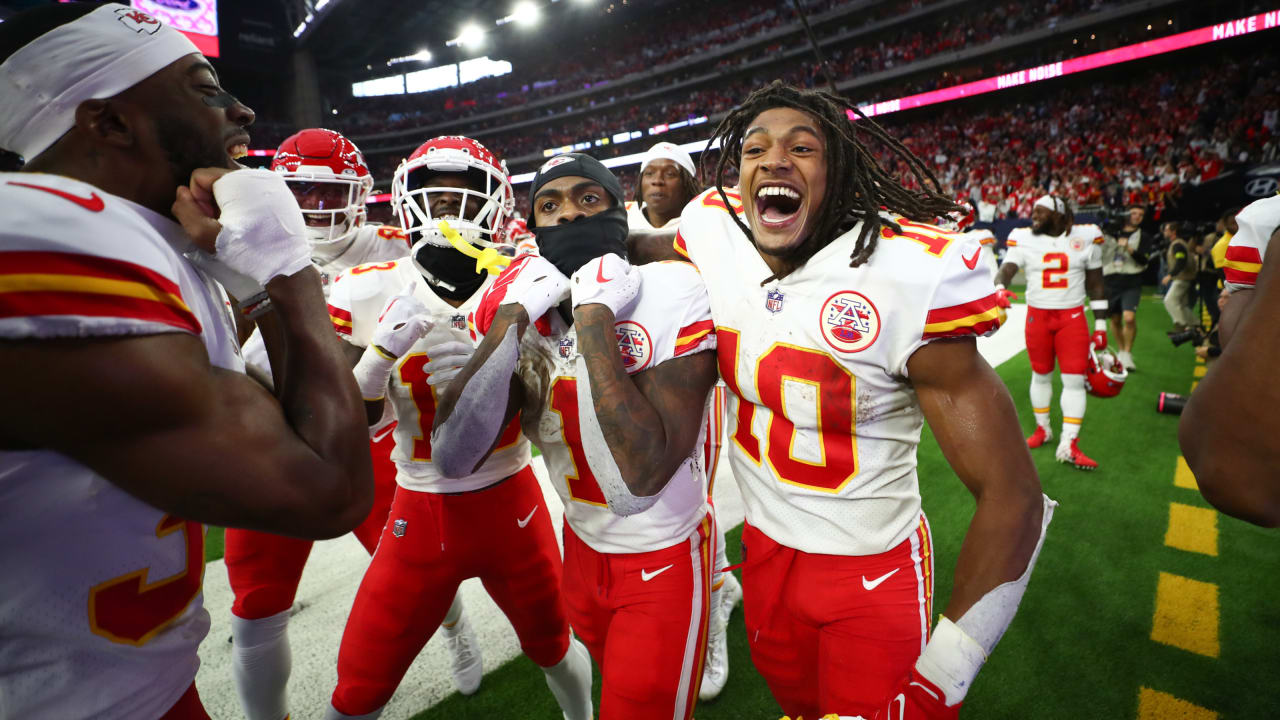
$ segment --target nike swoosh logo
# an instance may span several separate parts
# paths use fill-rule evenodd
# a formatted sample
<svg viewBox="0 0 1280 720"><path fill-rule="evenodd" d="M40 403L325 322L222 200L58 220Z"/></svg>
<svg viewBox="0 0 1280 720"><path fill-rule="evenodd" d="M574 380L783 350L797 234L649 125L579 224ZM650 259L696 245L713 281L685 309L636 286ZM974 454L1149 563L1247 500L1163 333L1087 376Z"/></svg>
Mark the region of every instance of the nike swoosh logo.
<svg viewBox="0 0 1280 720"><path fill-rule="evenodd" d="M642 569L641 576L642 581L646 582L652 579L658 575L675 566L672 563L653 572L649 572Z"/></svg>
<svg viewBox="0 0 1280 720"><path fill-rule="evenodd" d="M940 699L936 693L932 690L924 685L918 682L912 681L909 686L921 687L920 688L931 697L936 700Z"/></svg>
<svg viewBox="0 0 1280 720"><path fill-rule="evenodd" d="M611 281L611 278L605 278L602 273L603 269L603 261L601 261L598 267L597 274L597 282L604 283Z"/></svg>
<svg viewBox="0 0 1280 720"><path fill-rule="evenodd" d="M518 527L523 529L527 526L535 514L538 507L536 504L534 508L523 520L517 520Z"/></svg>
<svg viewBox="0 0 1280 720"><path fill-rule="evenodd" d="M897 720L905 720L905 697L903 693L899 693L891 703L890 711L889 714L892 720L892 708L896 705L898 711L897 716Z"/></svg>
<svg viewBox="0 0 1280 720"><path fill-rule="evenodd" d="M7 184L14 186L24 187L43 191L57 196L70 201L92 212L100 212L105 208L105 204L102 198L95 192L91 192L90 196L85 198L56 189L37 185L10 181Z"/></svg>
<svg viewBox="0 0 1280 720"><path fill-rule="evenodd" d="M971 270L975 268L981 253L981 248L979 248L971 258L964 258L962 255L962 259L967 268Z"/></svg>
<svg viewBox="0 0 1280 720"><path fill-rule="evenodd" d="M862 584L865 590L869 591L873 590L900 570L902 568L895 568L895 569L869 582L864 575L862 578Z"/></svg>
<svg viewBox="0 0 1280 720"><path fill-rule="evenodd" d="M1070 318L1068 319L1073 319L1082 315L1082 312L1077 312L1068 317Z"/></svg>

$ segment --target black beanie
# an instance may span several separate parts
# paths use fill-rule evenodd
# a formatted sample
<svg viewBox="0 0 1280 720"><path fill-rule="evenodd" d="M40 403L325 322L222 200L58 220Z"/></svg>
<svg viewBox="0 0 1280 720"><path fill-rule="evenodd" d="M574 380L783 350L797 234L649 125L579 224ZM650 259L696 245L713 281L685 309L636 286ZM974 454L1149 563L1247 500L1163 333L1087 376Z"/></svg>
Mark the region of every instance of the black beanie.
<svg viewBox="0 0 1280 720"><path fill-rule="evenodd" d="M541 187L552 180L567 176L578 176L588 178L598 183L613 197L614 207L620 208L624 206L622 186L616 176L598 160L585 154L575 153L567 153L553 158L542 165L535 174L530 187L530 207L533 207L535 196ZM531 210L527 225L532 230L535 226L535 214Z"/></svg>

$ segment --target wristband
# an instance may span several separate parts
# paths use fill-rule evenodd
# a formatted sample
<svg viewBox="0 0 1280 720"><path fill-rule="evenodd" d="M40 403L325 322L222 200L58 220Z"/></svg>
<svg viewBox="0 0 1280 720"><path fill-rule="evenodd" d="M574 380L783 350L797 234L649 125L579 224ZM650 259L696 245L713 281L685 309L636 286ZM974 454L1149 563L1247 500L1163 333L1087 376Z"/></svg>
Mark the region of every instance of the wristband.
<svg viewBox="0 0 1280 720"><path fill-rule="evenodd" d="M944 692L946 705L953 706L962 701L987 658L983 647L947 618L942 616L923 652L915 664L916 670L923 676Z"/></svg>
<svg viewBox="0 0 1280 720"><path fill-rule="evenodd" d="M1106 319L1095 319L1095 332L1099 331L1104 332L1108 330L1107 325L1108 323Z"/></svg>
<svg viewBox="0 0 1280 720"><path fill-rule="evenodd" d="M386 388L391 372L396 362L396 358L387 353L372 342L366 349L352 371L363 398L366 402L375 402L385 398Z"/></svg>
<svg viewBox="0 0 1280 720"><path fill-rule="evenodd" d="M1094 299L1090 301L1090 308L1093 312L1106 311L1109 309L1109 301L1105 299Z"/></svg>

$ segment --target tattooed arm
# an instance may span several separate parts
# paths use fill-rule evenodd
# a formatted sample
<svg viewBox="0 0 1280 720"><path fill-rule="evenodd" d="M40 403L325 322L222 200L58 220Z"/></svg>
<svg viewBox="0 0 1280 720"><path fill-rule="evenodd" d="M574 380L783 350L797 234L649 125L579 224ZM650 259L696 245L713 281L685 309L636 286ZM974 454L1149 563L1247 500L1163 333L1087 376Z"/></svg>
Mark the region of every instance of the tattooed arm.
<svg viewBox="0 0 1280 720"><path fill-rule="evenodd" d="M653 496L660 492L685 459L690 456L698 438L708 395L717 377L715 352L704 351L669 360L633 376L627 375L619 352L614 328L615 316L607 306L587 303L576 308L574 314L578 345L589 376L595 416L613 459L628 489L636 496Z"/></svg>

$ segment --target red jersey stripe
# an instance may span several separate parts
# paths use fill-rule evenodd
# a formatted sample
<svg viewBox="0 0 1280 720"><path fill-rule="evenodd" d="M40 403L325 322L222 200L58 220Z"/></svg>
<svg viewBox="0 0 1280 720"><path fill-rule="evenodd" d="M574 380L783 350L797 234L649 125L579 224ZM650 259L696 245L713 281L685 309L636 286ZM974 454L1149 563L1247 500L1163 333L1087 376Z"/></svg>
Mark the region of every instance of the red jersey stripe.
<svg viewBox="0 0 1280 720"><path fill-rule="evenodd" d="M132 262L105 257L73 253L42 251L0 251L0 274L6 275L25 274L54 274L77 275L149 284L166 293L172 294L181 299L181 291L177 284L157 272Z"/></svg>
<svg viewBox="0 0 1280 720"><path fill-rule="evenodd" d="M997 306L997 295L993 293L985 297L963 304L944 308L934 309L928 312L925 322L926 325L944 322L949 322L962 319L971 315L984 313Z"/></svg>

